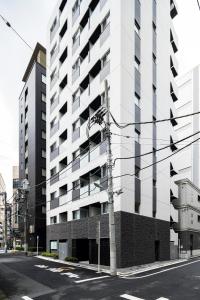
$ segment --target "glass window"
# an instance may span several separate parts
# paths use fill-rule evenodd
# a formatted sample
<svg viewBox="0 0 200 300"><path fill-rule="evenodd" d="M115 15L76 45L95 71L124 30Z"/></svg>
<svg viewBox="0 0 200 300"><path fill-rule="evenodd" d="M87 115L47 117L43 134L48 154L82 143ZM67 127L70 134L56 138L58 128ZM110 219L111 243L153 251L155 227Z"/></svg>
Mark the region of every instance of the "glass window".
<svg viewBox="0 0 200 300"><path fill-rule="evenodd" d="M42 94L42 100L45 104L46 102L46 96L43 92Z"/></svg>
<svg viewBox="0 0 200 300"><path fill-rule="evenodd" d="M43 111L42 113L42 120L45 121L46 121L46 115Z"/></svg>
<svg viewBox="0 0 200 300"><path fill-rule="evenodd" d="M42 169L42 176L46 177L46 169Z"/></svg>
<svg viewBox="0 0 200 300"><path fill-rule="evenodd" d="M46 188L42 187L42 195L46 195Z"/></svg>
<svg viewBox="0 0 200 300"><path fill-rule="evenodd" d="M50 224L56 224L57 222L57 216L54 216L50 218ZM52 247L51 249L53 250Z"/></svg>
<svg viewBox="0 0 200 300"><path fill-rule="evenodd" d="M107 214L108 212L108 202L104 202L106 203L102 203L101 208L102 214Z"/></svg>
<svg viewBox="0 0 200 300"><path fill-rule="evenodd" d="M135 131L135 141L139 143L140 143L140 134L136 129Z"/></svg>
<svg viewBox="0 0 200 300"><path fill-rule="evenodd" d="M42 150L42 157L45 158L46 158L46 151L44 150Z"/></svg>
<svg viewBox="0 0 200 300"><path fill-rule="evenodd" d="M80 210L75 210L77 211L73 211L73 220L81 219L80 218Z"/></svg>
<svg viewBox="0 0 200 300"><path fill-rule="evenodd" d="M46 141L46 132L44 131L42 131L42 139L45 139Z"/></svg>

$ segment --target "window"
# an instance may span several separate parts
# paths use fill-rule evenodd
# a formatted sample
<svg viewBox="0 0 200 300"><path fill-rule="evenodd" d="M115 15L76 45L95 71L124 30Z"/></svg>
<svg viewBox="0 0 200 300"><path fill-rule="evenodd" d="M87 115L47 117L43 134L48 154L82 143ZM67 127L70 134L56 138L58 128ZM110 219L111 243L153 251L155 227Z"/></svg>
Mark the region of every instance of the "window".
<svg viewBox="0 0 200 300"><path fill-rule="evenodd" d="M135 24L134 29L137 34L140 35L140 27L136 20L135 19Z"/></svg>
<svg viewBox="0 0 200 300"><path fill-rule="evenodd" d="M135 165L135 178L136 176L139 180L140 176L140 168L139 167Z"/></svg>
<svg viewBox="0 0 200 300"><path fill-rule="evenodd" d="M56 142L54 142L50 147L50 149L51 153L56 150Z"/></svg>
<svg viewBox="0 0 200 300"><path fill-rule="evenodd" d="M138 94L136 92L135 95L135 103L139 108L140 106L140 98Z"/></svg>
<svg viewBox="0 0 200 300"><path fill-rule="evenodd" d="M108 202L104 202L106 203L102 203L101 208L102 214L107 214L108 212Z"/></svg>
<svg viewBox="0 0 200 300"><path fill-rule="evenodd" d="M55 101L56 97L56 93L54 93L50 100L50 101L51 107Z"/></svg>
<svg viewBox="0 0 200 300"><path fill-rule="evenodd" d="M59 36L60 34L60 38L64 38L63 37L65 34L67 30L68 26L68 20L66 20L61 30Z"/></svg>
<svg viewBox="0 0 200 300"><path fill-rule="evenodd" d="M200 195L198 195L198 202L200 202Z"/></svg>
<svg viewBox="0 0 200 300"><path fill-rule="evenodd" d="M73 189L74 190L78 190L80 187L80 182L81 181L77 180L72 183Z"/></svg>
<svg viewBox="0 0 200 300"><path fill-rule="evenodd" d="M63 132L62 133L59 137L59 143L60 145L64 143L67 139L67 134L68 136L67 132L67 129Z"/></svg>
<svg viewBox="0 0 200 300"><path fill-rule="evenodd" d="M72 157L73 161L75 161L77 157L78 158L80 155L80 150L79 149L77 150L76 151L72 153Z"/></svg>
<svg viewBox="0 0 200 300"><path fill-rule="evenodd" d="M68 75L66 75L61 82L59 86L61 91L64 89L68 82Z"/></svg>
<svg viewBox="0 0 200 300"><path fill-rule="evenodd" d="M80 219L80 210L75 210L77 211L73 211L73 220L77 220Z"/></svg>
<svg viewBox="0 0 200 300"><path fill-rule="evenodd" d="M46 195L46 188L42 187L42 195Z"/></svg>
<svg viewBox="0 0 200 300"><path fill-rule="evenodd" d="M200 222L200 215L198 215L198 222Z"/></svg>
<svg viewBox="0 0 200 300"><path fill-rule="evenodd" d="M140 71L140 61L136 58L138 57L135 57L134 64L135 68L139 71Z"/></svg>
<svg viewBox="0 0 200 300"><path fill-rule="evenodd" d="M46 121L46 115L43 111L42 113L42 120L45 121Z"/></svg>
<svg viewBox="0 0 200 300"><path fill-rule="evenodd" d="M110 22L110 12L109 12L102 22L101 25L101 31L102 33L109 24Z"/></svg>
<svg viewBox="0 0 200 300"><path fill-rule="evenodd" d="M67 2L67 0L63 0L61 3L59 8L60 12L61 14L64 9Z"/></svg>
<svg viewBox="0 0 200 300"><path fill-rule="evenodd" d="M75 15L80 6L79 0L76 0L76 1L72 9L72 15Z"/></svg>
<svg viewBox="0 0 200 300"><path fill-rule="evenodd" d="M62 54L63 55L61 55L59 60L61 64L63 64L68 55L68 47L66 47Z"/></svg>
<svg viewBox="0 0 200 300"><path fill-rule="evenodd" d="M52 72L50 76L51 83L53 81L56 76L57 72L56 74L57 69L55 68Z"/></svg>
<svg viewBox="0 0 200 300"><path fill-rule="evenodd" d="M76 72L79 68L80 64L80 59L78 58L72 67L72 73Z"/></svg>
<svg viewBox="0 0 200 300"><path fill-rule="evenodd" d="M46 169L43 169L42 167L42 176L45 177L46 177Z"/></svg>
<svg viewBox="0 0 200 300"><path fill-rule="evenodd" d="M73 103L77 100L79 99L80 95L80 89L77 89L75 93L72 95L72 99Z"/></svg>
<svg viewBox="0 0 200 300"><path fill-rule="evenodd" d="M79 119L73 123L72 126L72 130L73 132L77 130L80 126L80 119Z"/></svg>
<svg viewBox="0 0 200 300"><path fill-rule="evenodd" d="M51 27L50 30L51 34L53 32L57 24L57 18L55 18Z"/></svg>
<svg viewBox="0 0 200 300"><path fill-rule="evenodd" d="M50 171L50 175L52 178L55 174L56 176L57 171L56 167L55 167L51 169Z"/></svg>
<svg viewBox="0 0 200 300"><path fill-rule="evenodd" d="M45 104L46 102L46 96L43 92L41 95L42 95L42 100Z"/></svg>
<svg viewBox="0 0 200 300"><path fill-rule="evenodd" d="M42 139L46 140L46 132L44 131L42 131Z"/></svg>
<svg viewBox="0 0 200 300"><path fill-rule="evenodd" d="M102 58L101 61L102 65L102 69L110 60L110 49Z"/></svg>
<svg viewBox="0 0 200 300"><path fill-rule="evenodd" d="M65 104L60 108L59 113L61 119L67 112L67 102L65 102Z"/></svg>
<svg viewBox="0 0 200 300"><path fill-rule="evenodd" d="M54 46L53 46L51 51L50 52L51 59L53 57L56 52L57 47L57 43L55 43Z"/></svg>
<svg viewBox="0 0 200 300"><path fill-rule="evenodd" d="M50 195L50 199L52 202L55 198L56 200L56 192L52 192Z"/></svg>
<svg viewBox="0 0 200 300"><path fill-rule="evenodd" d="M139 143L140 143L140 134L136 129L135 131L135 141Z"/></svg>
<svg viewBox="0 0 200 300"><path fill-rule="evenodd" d="M42 76L42 83L46 84L46 77L43 73Z"/></svg>
<svg viewBox="0 0 200 300"><path fill-rule="evenodd" d="M54 216L50 218L50 224L56 224L57 222L57 216Z"/></svg>
<svg viewBox="0 0 200 300"><path fill-rule="evenodd" d="M23 121L23 114L21 114L21 124Z"/></svg>
<svg viewBox="0 0 200 300"><path fill-rule="evenodd" d="M57 117L55 117L50 123L50 129L51 129L56 125L57 121Z"/></svg>
<svg viewBox="0 0 200 300"><path fill-rule="evenodd" d="M80 33L80 27L73 36L72 40L73 44L72 42L73 46L75 44L78 39L79 41Z"/></svg>
<svg viewBox="0 0 200 300"><path fill-rule="evenodd" d="M26 104L28 93L28 88L26 88L25 93L25 102Z"/></svg>
<svg viewBox="0 0 200 300"><path fill-rule="evenodd" d="M64 185L59 188L59 196L61 196L66 195L68 191L68 187L67 184Z"/></svg>
<svg viewBox="0 0 200 300"><path fill-rule="evenodd" d="M42 150L42 157L45 158L46 158L46 151L44 150Z"/></svg>

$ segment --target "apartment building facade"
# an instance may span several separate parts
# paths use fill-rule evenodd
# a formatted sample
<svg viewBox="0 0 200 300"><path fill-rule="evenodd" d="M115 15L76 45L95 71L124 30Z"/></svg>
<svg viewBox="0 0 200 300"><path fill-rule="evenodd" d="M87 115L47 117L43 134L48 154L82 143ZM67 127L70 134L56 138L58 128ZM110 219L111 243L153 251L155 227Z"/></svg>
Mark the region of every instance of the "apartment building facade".
<svg viewBox="0 0 200 300"><path fill-rule="evenodd" d="M111 111L118 123L153 121L175 115L174 103L178 98L176 85L174 79L177 75L177 64L175 54L178 50L177 39L173 26L173 19L177 14L177 6L175 1L113 0L63 0L58 2L50 21L48 31L48 40L47 63L50 67L47 72L47 178L52 177L47 187L47 250L58 252L60 257L74 256L81 260L87 260L91 263L97 263L97 253L96 234L98 221L100 221L101 241L101 264L109 265L109 244L107 178L107 146L104 129L96 124L91 129L88 136L88 122L98 109L105 104L104 80L108 80ZM114 197L114 204L116 228L117 266L123 267L160 260L170 259L170 241L172 249L178 245L178 238L173 226L179 217L173 205L173 199L177 197L178 191L172 177L174 168L172 162L168 159L159 164L159 160L171 154L176 148L172 147L159 152L159 140L164 139L170 144L174 139L174 122L154 124L130 126L122 130L112 124L112 146L113 158L124 158L152 151L151 155L127 160L123 159L117 160L113 169L114 191L122 187L123 193ZM128 173L135 176L120 176ZM133 137L127 140L125 136Z"/></svg>
<svg viewBox="0 0 200 300"><path fill-rule="evenodd" d="M5 199L3 195L0 195L0 248L3 248L4 246L4 235L5 229L4 231L5 225ZM6 190L5 183L2 175L0 172L0 193L4 193Z"/></svg>
<svg viewBox="0 0 200 300"><path fill-rule="evenodd" d="M180 253L180 257L185 258L190 258L191 256L195 256L200 254L200 189L193 184L190 180L186 178L187 179L182 179L177 181L176 183L179 189L179 194L178 199L175 200L175 205L178 210L179 217L179 221L177 225L177 230L179 234L180 245L179 249Z"/></svg>
<svg viewBox="0 0 200 300"><path fill-rule="evenodd" d="M46 180L46 49L41 45L38 42L23 77L24 87L19 98L19 177L20 181L28 178L30 189L27 195L28 217L27 223L28 225L28 244L29 248L35 248L37 243L37 236L39 236L39 246L45 250L46 238L46 184L40 184ZM25 206L20 198L19 212L18 216L19 228L22 239L24 236L24 212Z"/></svg>
<svg viewBox="0 0 200 300"><path fill-rule="evenodd" d="M200 107L200 67L199 65L194 68L182 76L177 79L177 83L179 95L179 99L176 103L177 116L184 115L194 113L199 111ZM187 178L191 181L200 189L200 149L199 142L197 142L178 154L177 155L177 163L178 175L176 175L176 180L179 180ZM184 118L179 120L175 130L179 140L200 131L199 114L190 117ZM191 142L195 140L199 137L199 133L188 139L185 143Z"/></svg>
<svg viewBox="0 0 200 300"><path fill-rule="evenodd" d="M13 195L15 195L12 200L12 241L14 249L15 247L16 246L21 246L21 237L19 229L19 217L20 219L19 212L19 205L18 200L19 200L17 196L18 194L18 189L20 188L19 171L19 166L13 166L12 170L13 178Z"/></svg>

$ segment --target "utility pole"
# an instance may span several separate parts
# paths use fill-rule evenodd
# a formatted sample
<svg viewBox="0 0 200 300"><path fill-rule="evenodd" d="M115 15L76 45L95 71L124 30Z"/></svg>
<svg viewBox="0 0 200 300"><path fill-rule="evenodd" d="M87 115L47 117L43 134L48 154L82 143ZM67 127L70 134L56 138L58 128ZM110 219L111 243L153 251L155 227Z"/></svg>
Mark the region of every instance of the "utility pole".
<svg viewBox="0 0 200 300"><path fill-rule="evenodd" d="M109 219L109 227L110 247L110 274L114 276L117 274L116 263L116 248L115 229L114 208L114 198L113 187L112 166L113 168L112 161L111 138L110 123L110 100L108 96L108 83L106 79L104 83L105 85L105 99L107 112L106 117L106 127L107 143L107 147L108 157L107 162L108 182L108 199Z"/></svg>

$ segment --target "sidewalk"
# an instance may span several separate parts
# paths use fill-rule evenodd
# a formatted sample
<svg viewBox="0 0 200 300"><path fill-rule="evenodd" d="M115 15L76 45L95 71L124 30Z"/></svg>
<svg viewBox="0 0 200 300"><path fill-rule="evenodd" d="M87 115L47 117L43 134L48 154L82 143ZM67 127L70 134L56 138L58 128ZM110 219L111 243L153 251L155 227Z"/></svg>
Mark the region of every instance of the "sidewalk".
<svg viewBox="0 0 200 300"><path fill-rule="evenodd" d="M148 264L140 265L127 268L118 268L117 271L117 275L122 276L128 276L137 274L152 270L153 270L169 266L182 263L188 261L187 259L178 259L174 260L166 261L155 262ZM84 262L76 263L66 262L58 259L54 259L46 257L41 256L37 256L37 258L44 259L42 260L52 261L57 263L70 265L87 269L95 271L97 271L98 267L98 265L92 264L87 263L89 262ZM101 266L101 271L105 273L110 273L109 266Z"/></svg>

